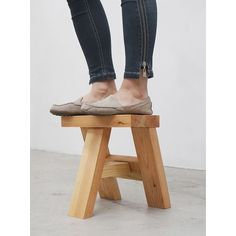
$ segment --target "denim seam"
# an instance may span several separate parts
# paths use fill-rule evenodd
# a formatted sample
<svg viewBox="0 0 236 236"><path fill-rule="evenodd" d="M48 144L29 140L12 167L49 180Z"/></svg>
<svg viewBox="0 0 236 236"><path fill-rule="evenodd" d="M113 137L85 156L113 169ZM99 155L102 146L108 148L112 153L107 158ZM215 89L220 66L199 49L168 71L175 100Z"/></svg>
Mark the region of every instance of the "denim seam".
<svg viewBox="0 0 236 236"><path fill-rule="evenodd" d="M91 79L94 78L99 77L97 76L108 75L115 75L115 73L113 72L105 72L103 73L99 73L90 77Z"/></svg>
<svg viewBox="0 0 236 236"><path fill-rule="evenodd" d="M134 74L140 75L139 74L141 73L137 72L133 72L125 71L125 73Z"/></svg>
<svg viewBox="0 0 236 236"><path fill-rule="evenodd" d="M109 80L113 80L117 78L116 77L115 73L105 73L103 74L97 74L96 76L90 77L89 84L99 81Z"/></svg>
<svg viewBox="0 0 236 236"><path fill-rule="evenodd" d="M137 74L135 73L139 74L139 72L126 71L125 72L126 73L128 73ZM152 71L152 69L149 70ZM150 64L149 63L149 65L150 65Z"/></svg>
<svg viewBox="0 0 236 236"><path fill-rule="evenodd" d="M149 64L150 59L149 61L150 55L150 44L149 39L150 41L149 27L148 20L146 12L146 6L144 3L144 9L146 21L147 31L147 43L146 41L147 45L146 47L147 49L146 55L147 71L147 76L152 72L152 68L150 62Z"/></svg>
<svg viewBox="0 0 236 236"><path fill-rule="evenodd" d="M96 26L96 25L93 19L92 13L91 13L89 5L87 0L84 0L89 14L88 14L90 22L92 26L93 31L98 44L99 53L101 66L102 71L104 72L104 62L103 62L104 60L102 50L101 44L98 32Z"/></svg>
<svg viewBox="0 0 236 236"><path fill-rule="evenodd" d="M138 77L136 78L139 78L140 73L138 72L133 72L125 71L124 73L124 77L126 77L130 75L137 75ZM153 70L151 69L149 69L148 77L146 78L152 78L153 76Z"/></svg>
<svg viewBox="0 0 236 236"><path fill-rule="evenodd" d="M147 16L146 9L146 5L144 1L144 13L146 21L146 28L147 38L146 45L147 43L146 47L146 51L147 49L146 54L146 62L148 66L148 58L150 49L149 48L150 43L149 42L149 28Z"/></svg>
<svg viewBox="0 0 236 236"><path fill-rule="evenodd" d="M141 40L139 41L141 41L140 46L141 44L140 49L140 63L142 63L142 56L143 52L142 54L143 48L142 50L143 37L143 33L142 22L140 12L140 7L138 3L139 0L137 2L136 0L138 12L140 25L141 36L140 37ZM140 68L140 65L139 66Z"/></svg>

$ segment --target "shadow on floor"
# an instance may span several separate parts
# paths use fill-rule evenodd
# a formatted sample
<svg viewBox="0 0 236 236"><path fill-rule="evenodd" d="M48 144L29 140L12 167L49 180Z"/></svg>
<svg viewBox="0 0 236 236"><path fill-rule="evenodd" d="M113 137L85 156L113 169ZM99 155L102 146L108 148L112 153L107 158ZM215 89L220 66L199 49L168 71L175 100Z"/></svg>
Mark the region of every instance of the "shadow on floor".
<svg viewBox="0 0 236 236"><path fill-rule="evenodd" d="M201 171L173 168L165 168L171 197L172 208L164 210L147 207L142 182L119 179L119 183L122 197L122 201L109 201L98 198L95 206L94 217L84 220L74 218L67 216L70 200L75 178L79 163L79 156L32 150L31 153L31 236L97 236L101 235L106 236L124 236L129 235L142 236L146 235L153 236L205 236L205 171Z"/></svg>

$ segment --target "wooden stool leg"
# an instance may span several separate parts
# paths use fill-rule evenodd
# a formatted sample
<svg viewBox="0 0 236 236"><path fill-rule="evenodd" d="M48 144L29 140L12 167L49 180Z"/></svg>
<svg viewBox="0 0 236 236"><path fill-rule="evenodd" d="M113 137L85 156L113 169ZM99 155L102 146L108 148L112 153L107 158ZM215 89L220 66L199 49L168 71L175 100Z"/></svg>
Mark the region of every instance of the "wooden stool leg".
<svg viewBox="0 0 236 236"><path fill-rule="evenodd" d="M107 178L102 179L100 184L99 191L100 198L111 200L121 200L121 197L117 180L118 179L111 177Z"/></svg>
<svg viewBox="0 0 236 236"><path fill-rule="evenodd" d="M106 153L110 135L111 128L89 128L87 131L84 147L82 153L80 162L79 169L76 179L75 188L72 197L71 205L69 211L69 215L74 217L85 218L91 217L93 214L93 210L96 199L97 193L99 187L106 156Z"/></svg>
<svg viewBox="0 0 236 236"><path fill-rule="evenodd" d="M100 198L106 199L109 200L121 200L121 196L117 180L116 178L109 177L111 178L105 178L101 179L101 180L99 188L99 192ZM83 134L83 139L85 140L87 129L85 128L81 128L82 136ZM106 157L110 154L108 146L106 152Z"/></svg>
<svg viewBox="0 0 236 236"><path fill-rule="evenodd" d="M138 159L143 180L144 187L147 200L148 206L152 207L163 208L170 208L170 202L168 189L162 159L157 135L156 128L132 128L132 132Z"/></svg>

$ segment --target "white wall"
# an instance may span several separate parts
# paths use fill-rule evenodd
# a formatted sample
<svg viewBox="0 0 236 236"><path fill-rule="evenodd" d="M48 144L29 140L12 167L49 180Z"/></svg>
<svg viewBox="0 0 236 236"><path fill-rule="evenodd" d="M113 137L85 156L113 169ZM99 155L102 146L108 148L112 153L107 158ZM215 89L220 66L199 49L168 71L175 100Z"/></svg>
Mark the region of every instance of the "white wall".
<svg viewBox="0 0 236 236"><path fill-rule="evenodd" d="M161 127L158 131L165 165L170 166L199 169L205 169L205 0L158 0L158 29L157 40L154 55L154 68L155 78L149 80L149 87L150 95L154 104L154 112L161 115ZM60 128L60 118L50 115L49 110L52 103L61 103L73 100L88 91L88 69L74 32L66 0L31 0L31 90L31 148L75 154L80 154L82 145L82 141L79 128ZM121 84L124 65L124 52L120 0L101 0L107 14L111 30L113 57L118 78L116 83ZM127 129L114 129L111 137L110 148L112 153L135 155L134 146L131 140L131 132Z"/></svg>

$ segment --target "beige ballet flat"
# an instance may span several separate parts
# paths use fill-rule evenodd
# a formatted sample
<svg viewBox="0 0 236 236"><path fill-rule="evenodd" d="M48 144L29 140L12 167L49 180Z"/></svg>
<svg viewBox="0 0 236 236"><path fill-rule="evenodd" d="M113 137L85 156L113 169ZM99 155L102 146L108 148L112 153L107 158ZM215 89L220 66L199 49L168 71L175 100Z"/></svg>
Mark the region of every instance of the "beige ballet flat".
<svg viewBox="0 0 236 236"><path fill-rule="evenodd" d="M112 94L104 99L93 103L86 103L86 102L82 104L81 109L85 114L96 115L103 115L124 114L141 114L150 115L153 113L152 108L152 103L149 96L142 101L133 105L126 106L122 106L118 101Z"/></svg>
<svg viewBox="0 0 236 236"><path fill-rule="evenodd" d="M59 105L53 104L50 110L50 111L53 115L62 116L72 116L86 114L81 110L82 102L83 97L81 97L76 100L76 101L63 104Z"/></svg>

